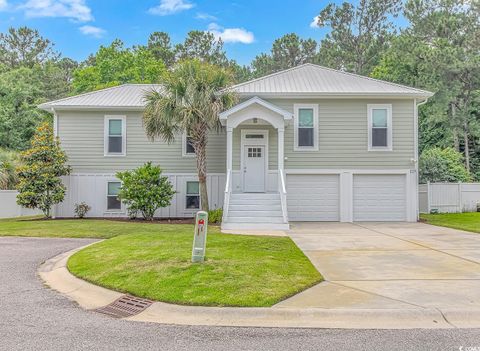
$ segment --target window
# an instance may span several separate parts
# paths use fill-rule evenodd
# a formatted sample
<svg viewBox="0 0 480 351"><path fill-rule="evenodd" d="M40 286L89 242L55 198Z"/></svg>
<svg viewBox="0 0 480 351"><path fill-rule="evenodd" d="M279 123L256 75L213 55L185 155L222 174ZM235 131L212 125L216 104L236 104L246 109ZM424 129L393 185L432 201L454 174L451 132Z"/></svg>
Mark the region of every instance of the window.
<svg viewBox="0 0 480 351"><path fill-rule="evenodd" d="M182 156L185 157L195 157L195 151L193 146L190 141L190 137L187 136L185 132L184 132L182 136Z"/></svg>
<svg viewBox="0 0 480 351"><path fill-rule="evenodd" d="M246 134L245 137L247 139L264 139L264 135L262 134Z"/></svg>
<svg viewBox="0 0 480 351"><path fill-rule="evenodd" d="M247 151L248 157L251 158L261 158L262 156L262 148L258 147L249 147Z"/></svg>
<svg viewBox="0 0 480 351"><path fill-rule="evenodd" d="M318 150L318 105L304 104L298 104L294 106L295 116L295 131L294 136L295 140L294 149L297 151L314 151Z"/></svg>
<svg viewBox="0 0 480 351"><path fill-rule="evenodd" d="M186 209L199 209L200 207L199 181L187 181L186 184Z"/></svg>
<svg viewBox="0 0 480 351"><path fill-rule="evenodd" d="M392 109L391 105L368 105L368 118L369 134L369 151L392 151Z"/></svg>
<svg viewBox="0 0 480 351"><path fill-rule="evenodd" d="M118 199L118 194L121 186L121 182L108 182L107 191L107 210L121 210L121 202L119 198Z"/></svg>
<svg viewBox="0 0 480 351"><path fill-rule="evenodd" d="M125 116L105 116L105 131L104 135L105 141L104 148L105 148L104 152L105 156L125 156L126 152L126 135Z"/></svg>

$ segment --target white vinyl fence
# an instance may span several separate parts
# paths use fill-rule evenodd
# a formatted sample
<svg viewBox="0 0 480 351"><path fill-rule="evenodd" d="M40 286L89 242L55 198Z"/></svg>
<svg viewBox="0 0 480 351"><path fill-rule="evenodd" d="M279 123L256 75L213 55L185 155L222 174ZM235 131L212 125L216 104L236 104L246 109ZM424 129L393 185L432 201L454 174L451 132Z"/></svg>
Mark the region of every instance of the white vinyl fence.
<svg viewBox="0 0 480 351"><path fill-rule="evenodd" d="M433 211L437 211L440 213L477 212L477 204L480 204L480 183L428 183L419 185L419 208L421 213L430 213Z"/></svg>
<svg viewBox="0 0 480 351"><path fill-rule="evenodd" d="M24 216L30 216L37 215L41 213L41 211L28 209L22 207L16 204L16 197L18 192L14 190L0 190L0 218L8 218Z"/></svg>

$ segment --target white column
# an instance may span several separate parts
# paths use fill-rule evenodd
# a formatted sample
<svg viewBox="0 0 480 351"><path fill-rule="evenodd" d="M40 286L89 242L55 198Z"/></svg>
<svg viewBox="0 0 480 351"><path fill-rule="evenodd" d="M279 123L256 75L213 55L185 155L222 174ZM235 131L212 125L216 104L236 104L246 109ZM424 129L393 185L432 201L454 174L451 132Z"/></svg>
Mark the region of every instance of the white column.
<svg viewBox="0 0 480 351"><path fill-rule="evenodd" d="M353 222L353 173L349 171L345 171L340 174L340 222Z"/></svg>
<svg viewBox="0 0 480 351"><path fill-rule="evenodd" d="M233 161L232 157L233 151L233 128L227 126L227 172L228 170L232 171Z"/></svg>
<svg viewBox="0 0 480 351"><path fill-rule="evenodd" d="M279 171L283 172L284 168L284 129L282 128L278 128L278 167Z"/></svg>

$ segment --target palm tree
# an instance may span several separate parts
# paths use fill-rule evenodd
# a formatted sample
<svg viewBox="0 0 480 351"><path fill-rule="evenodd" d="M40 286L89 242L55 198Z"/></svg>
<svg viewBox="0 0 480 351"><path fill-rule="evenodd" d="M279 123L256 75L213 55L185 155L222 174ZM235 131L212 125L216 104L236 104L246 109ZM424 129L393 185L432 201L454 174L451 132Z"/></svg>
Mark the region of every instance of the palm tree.
<svg viewBox="0 0 480 351"><path fill-rule="evenodd" d="M209 131L220 131L221 127L219 113L231 107L236 103L237 97L232 91L222 90L232 82L232 76L228 71L213 65L196 60L187 60L181 62L170 71L166 73L161 91L153 90L145 94L146 106L143 117L144 126L147 136L152 140L158 136L168 143L173 142L181 133L186 132L190 142L195 151L201 203L202 210L208 211L209 207L206 180L207 176L207 153L206 149Z"/></svg>

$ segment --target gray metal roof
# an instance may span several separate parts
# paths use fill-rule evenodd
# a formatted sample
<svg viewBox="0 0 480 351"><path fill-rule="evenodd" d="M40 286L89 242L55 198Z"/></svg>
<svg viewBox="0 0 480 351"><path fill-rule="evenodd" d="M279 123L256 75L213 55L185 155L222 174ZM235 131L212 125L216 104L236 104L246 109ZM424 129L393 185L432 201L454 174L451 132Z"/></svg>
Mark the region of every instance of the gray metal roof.
<svg viewBox="0 0 480 351"><path fill-rule="evenodd" d="M160 90L162 85L154 84L125 84L118 86L91 92L58 100L42 104L38 107L47 110L56 109L77 108L108 108L141 109L145 106L144 97L144 93L154 90Z"/></svg>
<svg viewBox="0 0 480 351"><path fill-rule="evenodd" d="M231 87L231 89L242 95L277 96L320 96L324 95L331 96L368 96L372 95L379 96L415 96L428 97L434 94L430 92L384 81L332 69L313 64L304 64L293 68L285 70L243 83Z"/></svg>

